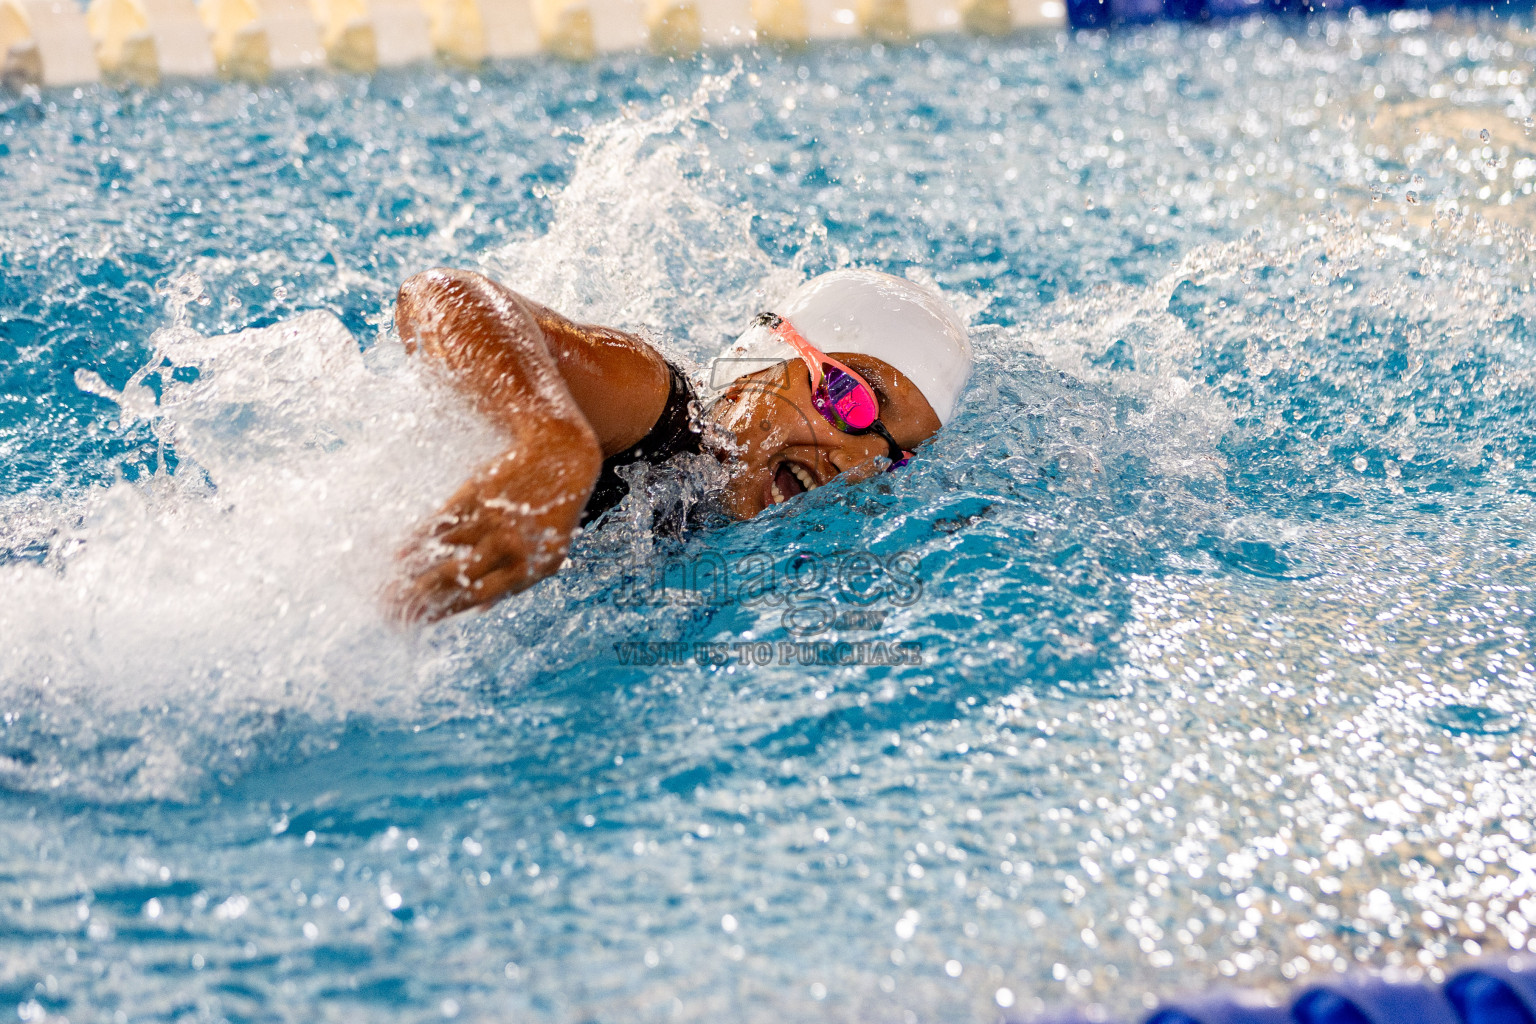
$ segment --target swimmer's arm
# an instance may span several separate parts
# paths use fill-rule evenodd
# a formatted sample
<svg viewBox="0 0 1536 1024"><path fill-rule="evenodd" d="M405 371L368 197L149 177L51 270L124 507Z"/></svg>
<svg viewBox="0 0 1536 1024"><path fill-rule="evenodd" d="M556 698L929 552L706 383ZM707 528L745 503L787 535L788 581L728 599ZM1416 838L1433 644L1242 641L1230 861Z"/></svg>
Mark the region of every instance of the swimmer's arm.
<svg viewBox="0 0 1536 1024"><path fill-rule="evenodd" d="M671 390L670 369L661 354L637 336L614 328L577 323L534 301L497 285L502 291L519 299L535 317L571 394L597 436L605 457L627 450L646 436L659 419Z"/></svg>
<svg viewBox="0 0 1536 1024"><path fill-rule="evenodd" d="M557 571L564 558L602 464L603 445L566 383L551 347L528 308L513 294L474 274L434 271L414 277L401 288L396 321L407 348L440 362L454 382L469 394L483 413L513 439L508 449L469 478L401 553L406 575L390 594L395 610L405 620L437 619L472 608L484 607Z"/></svg>
<svg viewBox="0 0 1536 1024"><path fill-rule="evenodd" d="M430 352L449 366L454 380L493 419L510 412L501 389L509 357L519 360L522 335L541 334L545 351L552 356L565 389L596 436L604 457L622 452L640 441L658 421L670 393L670 371L664 358L638 336L612 328L578 323L478 273L437 269L413 277L402 287L396 320L408 345L407 324L424 319L414 311L423 308L424 296L439 295L448 284L472 291L483 300L470 308L453 311L455 327L449 342ZM458 332L469 331L462 342Z"/></svg>

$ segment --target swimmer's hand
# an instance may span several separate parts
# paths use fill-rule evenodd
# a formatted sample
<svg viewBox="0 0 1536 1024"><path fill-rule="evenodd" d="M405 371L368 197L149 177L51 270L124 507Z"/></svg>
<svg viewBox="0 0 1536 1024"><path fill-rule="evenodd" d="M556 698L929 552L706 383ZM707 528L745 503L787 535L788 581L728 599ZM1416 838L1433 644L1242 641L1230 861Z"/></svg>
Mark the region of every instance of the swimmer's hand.
<svg viewBox="0 0 1536 1024"><path fill-rule="evenodd" d="M425 522L399 554L402 575L389 589L385 598L393 617L404 625L437 620L471 609L484 608L555 573L563 563L600 467L601 454L589 435L568 439L542 438L538 458L513 448L468 479L433 518Z"/></svg>
<svg viewBox="0 0 1536 1024"><path fill-rule="evenodd" d="M505 430L512 447L470 477L401 551L401 575L385 596L395 619L408 623L435 620L473 608L483 608L558 571L602 465L601 442L567 387L536 314L522 298L478 274L440 269L416 275L402 286L396 308L396 322L408 352L419 355L469 397L492 424Z"/></svg>

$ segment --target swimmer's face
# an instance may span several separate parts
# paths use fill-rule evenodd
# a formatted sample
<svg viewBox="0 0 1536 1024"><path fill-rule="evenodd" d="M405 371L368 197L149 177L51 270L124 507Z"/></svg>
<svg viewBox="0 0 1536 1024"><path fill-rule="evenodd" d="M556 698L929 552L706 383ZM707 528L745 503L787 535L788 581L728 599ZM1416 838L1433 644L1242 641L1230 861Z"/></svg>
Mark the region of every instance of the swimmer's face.
<svg viewBox="0 0 1536 1024"><path fill-rule="evenodd" d="M882 471L890 448L878 434L851 435L834 428L812 405L809 369L798 358L736 380L708 413L709 424L727 444L716 452L732 473L724 492L725 507L736 518L745 519L846 473L857 479ZM880 359L860 354L828 353L860 374L876 391L882 422L902 448L912 450L939 430L940 421L923 395L904 375Z"/></svg>

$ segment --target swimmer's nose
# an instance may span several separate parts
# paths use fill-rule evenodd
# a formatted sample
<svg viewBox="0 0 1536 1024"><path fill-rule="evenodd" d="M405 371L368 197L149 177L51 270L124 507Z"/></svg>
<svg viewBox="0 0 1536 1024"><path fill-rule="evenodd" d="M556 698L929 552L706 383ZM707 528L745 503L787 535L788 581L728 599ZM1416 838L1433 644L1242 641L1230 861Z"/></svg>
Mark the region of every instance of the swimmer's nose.
<svg viewBox="0 0 1536 1024"><path fill-rule="evenodd" d="M841 435L847 438L846 443L826 451L826 456L839 474L852 470L872 468L876 458L887 453L887 448L877 435ZM872 447L869 442L872 437L875 443Z"/></svg>

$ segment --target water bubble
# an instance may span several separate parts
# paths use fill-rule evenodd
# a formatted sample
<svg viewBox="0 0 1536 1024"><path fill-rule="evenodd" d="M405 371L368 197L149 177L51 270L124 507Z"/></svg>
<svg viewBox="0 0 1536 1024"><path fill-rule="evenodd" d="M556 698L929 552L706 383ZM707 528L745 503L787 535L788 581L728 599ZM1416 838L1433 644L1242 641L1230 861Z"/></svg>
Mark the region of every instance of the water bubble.
<svg viewBox="0 0 1536 1024"><path fill-rule="evenodd" d="M1368 465L1367 459L1362 456L1357 455L1352 461L1353 468L1359 472L1364 472Z"/></svg>
<svg viewBox="0 0 1536 1024"><path fill-rule="evenodd" d="M1491 140L1491 133L1485 128L1479 131L1479 137L1485 144Z"/></svg>
<svg viewBox="0 0 1536 1024"><path fill-rule="evenodd" d="M1419 205L1419 197L1416 191L1409 191L1406 195L1406 200L1409 205Z"/></svg>

